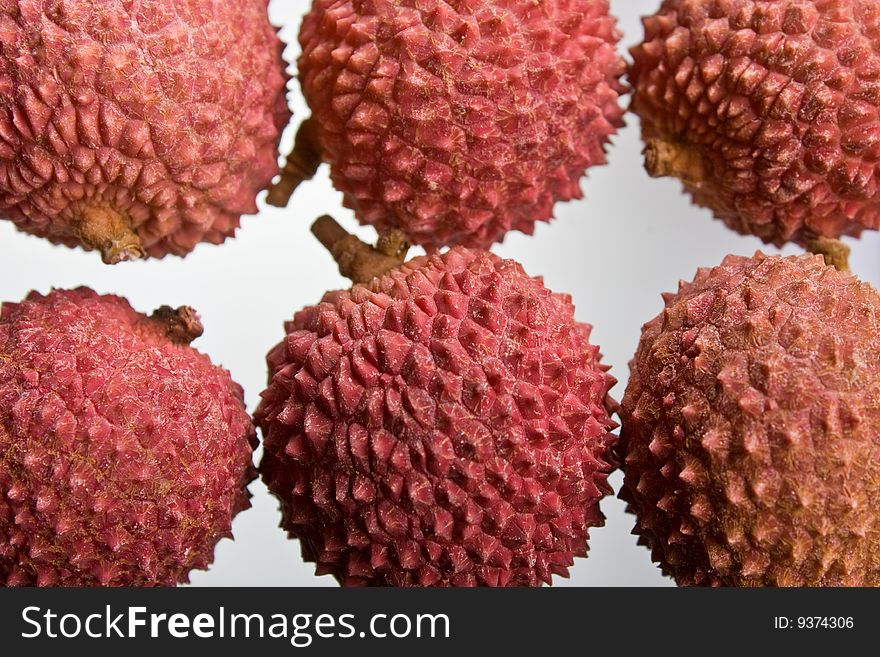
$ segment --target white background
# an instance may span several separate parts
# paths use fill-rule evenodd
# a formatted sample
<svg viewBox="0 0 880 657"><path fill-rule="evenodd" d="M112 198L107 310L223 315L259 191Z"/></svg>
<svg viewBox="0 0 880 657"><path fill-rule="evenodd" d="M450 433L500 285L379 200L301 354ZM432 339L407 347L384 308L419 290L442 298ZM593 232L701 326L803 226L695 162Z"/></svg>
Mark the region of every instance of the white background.
<svg viewBox="0 0 880 657"><path fill-rule="evenodd" d="M222 246L200 245L191 256L106 267L97 254L57 247L15 231L9 222L0 221L0 300L18 301L32 289L41 291L87 285L100 292L125 295L136 309L147 313L161 305L192 305L200 312L207 332L194 345L227 368L245 389L248 407L252 412L266 383L265 353L282 338L282 323L301 307L317 302L325 290L347 286L331 260L309 233L310 222L322 213L331 213L352 231L357 227L350 212L343 209L324 168L315 180L299 188L288 210L262 207L259 217L245 217L237 238ZM674 290L680 278L690 279L698 266L716 266L728 252L749 255L762 246L757 239L738 236L691 204L675 180L652 180L643 172L638 121L631 115L609 151L610 166L592 170L583 184L586 200L557 206L557 221L538 226L534 237L511 233L495 252L520 261L531 275L543 275L548 288L573 295L579 320L594 324L593 342L599 344L619 383L611 393L619 400L626 385L627 363L637 345L641 325L662 309L661 291ZM278 506L260 481L252 483L253 508L240 514L233 525L235 541L225 540L217 546L215 563L209 571L192 573L195 585L336 585L330 576L315 578L313 565L301 562L298 543L288 540L280 528ZM605 527L592 529L589 559L578 559L569 580L557 578L554 585L670 585L630 533L634 522L617 498L608 498L601 505L608 519ZM639 16L656 10L660 0L612 0L612 10L619 18L627 49L643 37ZM306 1L272 0L270 12L274 24L285 26L281 36L290 44L285 57L293 63L299 51L295 40ZM880 278L878 234L872 233L855 243L851 262L854 272L876 285ZM309 114L294 80L290 95L295 125ZM293 139L293 127L287 133L281 150L286 153ZM376 239L371 228L357 230L365 240ZM617 491L623 478L616 472L609 480Z"/></svg>

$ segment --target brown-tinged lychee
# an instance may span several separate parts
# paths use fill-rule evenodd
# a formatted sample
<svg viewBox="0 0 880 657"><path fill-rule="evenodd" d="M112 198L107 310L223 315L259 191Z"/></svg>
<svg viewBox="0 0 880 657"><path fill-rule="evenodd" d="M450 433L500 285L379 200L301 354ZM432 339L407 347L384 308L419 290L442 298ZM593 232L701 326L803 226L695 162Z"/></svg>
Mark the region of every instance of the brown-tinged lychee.
<svg viewBox="0 0 880 657"><path fill-rule="evenodd" d="M12 220L18 229L66 245L98 250L108 264L147 256L186 255L200 242L220 243L234 234L242 215L256 212L255 196L278 174L278 141L290 117L286 100L287 76L281 54L283 46L267 17L268 0L50 0L11 0L0 3L0 216Z"/></svg>
<svg viewBox="0 0 880 657"><path fill-rule="evenodd" d="M622 429L619 450L626 475L621 496L637 516L635 531L664 571L682 585L760 586L880 586L880 403L880 297L872 287L825 264L819 256L780 257L758 254L751 258L728 256L718 268L700 270L692 283L681 283L678 293L665 296L665 310L644 328L621 409Z"/></svg>
<svg viewBox="0 0 880 657"><path fill-rule="evenodd" d="M190 570L209 566L217 541L230 534L232 517L249 506L246 486L255 476L251 455L256 444L255 431L242 402L242 389L230 379L230 374L187 344L203 332L198 317L191 309L162 307L149 317L136 313L124 299L81 289L29 295L21 304L4 303L0 315L0 586L134 586L171 585L187 581Z"/></svg>
<svg viewBox="0 0 880 657"><path fill-rule="evenodd" d="M779 246L790 241L808 246L817 238L837 238L880 226L880 3L870 0L664 0L658 13L645 19L645 41L633 49L630 78L634 91L633 109L641 118L649 172L656 176L674 175L680 178L697 203L710 209L731 228Z"/></svg>
<svg viewBox="0 0 880 657"><path fill-rule="evenodd" d="M404 262L398 240L388 239L375 251L348 235L325 217L315 225L315 233L332 250L345 273L360 281L351 290L328 292L320 304L303 309L286 326L287 337L269 353L270 382L255 416L266 440L261 475L281 503L283 528L301 543L303 558L317 563L317 574L332 574L344 585L441 586L533 586L567 574L575 556L586 556L589 527L603 524L598 501L608 493L609 450L615 439L608 391L614 382L589 339L591 326L576 321L570 297L549 291L539 279L528 277L518 263L463 246Z"/></svg>
<svg viewBox="0 0 880 657"><path fill-rule="evenodd" d="M300 35L299 79L313 115L303 126L281 181L269 196L270 202L285 205L298 182L311 177L322 161L329 163L331 179L361 223L375 225L379 231L401 230L411 242L431 248L455 245L486 248L512 230L532 234L536 221L550 221L555 203L582 197L579 181L589 167L605 163L605 147L623 120L618 101L625 64L616 47L620 36L606 0L493 0L315 1L303 22Z"/></svg>

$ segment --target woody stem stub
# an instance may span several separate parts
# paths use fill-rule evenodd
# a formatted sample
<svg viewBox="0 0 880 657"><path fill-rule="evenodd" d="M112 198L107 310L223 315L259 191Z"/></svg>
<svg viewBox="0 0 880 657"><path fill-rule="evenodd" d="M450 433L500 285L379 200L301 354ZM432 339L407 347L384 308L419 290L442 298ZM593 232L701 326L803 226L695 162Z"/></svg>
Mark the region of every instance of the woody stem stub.
<svg viewBox="0 0 880 657"><path fill-rule="evenodd" d="M650 176L657 178L662 177L676 177L690 184L700 186L705 180L705 169L702 158L698 152L693 148L681 143L660 139L648 139L644 150L645 167Z"/></svg>
<svg viewBox="0 0 880 657"><path fill-rule="evenodd" d="M132 228L129 218L108 205L102 204L93 204L85 207L75 228L76 234L83 244L101 252L102 260L107 264L115 264L125 261L144 259L146 254L139 237Z"/></svg>
<svg viewBox="0 0 880 657"><path fill-rule="evenodd" d="M817 237L807 241L807 248L809 252L818 255L822 255L827 265L832 266L840 271L849 272L849 257L851 252L851 248L838 239L821 237Z"/></svg>
<svg viewBox="0 0 880 657"><path fill-rule="evenodd" d="M312 116L302 123L296 135L294 149L288 157L279 180L270 188L267 198L269 204L278 207L286 207L293 193L302 182L313 178L322 162L322 156L317 129L317 124Z"/></svg>
<svg viewBox="0 0 880 657"><path fill-rule="evenodd" d="M391 271L404 263L409 246L402 234L397 231L392 231L381 236L377 247L373 247L361 241L357 237L346 232L333 218L325 215L316 220L311 229L313 233L331 254L339 266L340 273L356 283L366 283Z"/></svg>
<svg viewBox="0 0 880 657"><path fill-rule="evenodd" d="M174 343L182 345L188 345L203 334L203 326L195 310L190 307L184 306L174 309L169 306L161 306L150 316L150 320L157 323L166 336Z"/></svg>

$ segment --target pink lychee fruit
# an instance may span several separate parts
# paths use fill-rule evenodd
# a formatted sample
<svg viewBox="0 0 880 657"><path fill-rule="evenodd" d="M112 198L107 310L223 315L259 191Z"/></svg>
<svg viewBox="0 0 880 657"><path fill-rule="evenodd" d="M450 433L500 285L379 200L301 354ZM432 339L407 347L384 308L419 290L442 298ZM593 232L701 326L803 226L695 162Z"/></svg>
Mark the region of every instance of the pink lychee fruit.
<svg viewBox="0 0 880 657"><path fill-rule="evenodd" d="M256 212L255 198L278 172L278 141L290 117L286 99L287 68L281 56L283 46L267 17L268 0L9 0L0 4L0 216L12 220L18 229L65 245L96 249L108 263L148 256L186 255L200 242L220 243L235 233L242 215Z"/></svg>
<svg viewBox="0 0 880 657"><path fill-rule="evenodd" d="M658 12L644 19L645 40L632 50L633 63L628 75L634 91L633 110L639 115L646 144L646 165L652 176L678 176L697 204L709 208L732 229L780 246L789 241L807 245L817 238L837 238L880 227L880 93L877 80L880 69L880 3L870 0L664 0Z"/></svg>
<svg viewBox="0 0 880 657"><path fill-rule="evenodd" d="M187 344L203 330L193 310L162 307L149 317L135 312L126 300L82 288L43 295L32 293L19 304L4 303L0 315L0 585L125 586L173 585L187 581L190 570L206 568L212 562L215 543L230 535L232 517L249 506L246 485L256 476L251 457L256 443L255 430L244 407L242 390L224 370Z"/></svg>
<svg viewBox="0 0 880 657"><path fill-rule="evenodd" d="M532 234L536 222L551 220L555 202L581 198L579 183L587 168L605 163L605 146L623 122L619 101L625 64L616 47L620 36L606 0L496 0L358 1L316 0L300 28L299 78L313 116L306 122L279 186L270 193L270 201L284 206L297 183L312 176L322 160L329 163L332 181L362 223L374 225L381 232L398 228L412 242L431 248L454 245L486 248L512 230Z"/></svg>
<svg viewBox="0 0 880 657"><path fill-rule="evenodd" d="M553 575L566 576L575 556L587 556L588 528L604 524L598 501L611 492L606 480L615 425L609 415L616 406L607 394L614 382L589 339L591 326L576 321L570 297L549 291L539 279L529 277L518 263L465 247L397 262L319 223L315 228L347 272L364 281L349 264L374 260L377 276L346 291L327 292L320 304L300 310L286 326L287 335L268 355L270 381L255 416L266 440L261 475L281 503L283 528L300 541L304 559L317 563L317 574L332 574L344 585L443 586L532 586L551 582Z"/></svg>
<svg viewBox="0 0 880 657"><path fill-rule="evenodd" d="M880 486L880 295L869 285L824 263L820 256L771 257L759 253L751 258L728 256L719 267L699 270L693 282L683 282L677 293L665 295L665 310L644 327L621 408L622 431L619 447L626 479L621 494L637 517L635 531L664 571L682 585L743 586L880 586L880 516L876 507Z"/></svg>

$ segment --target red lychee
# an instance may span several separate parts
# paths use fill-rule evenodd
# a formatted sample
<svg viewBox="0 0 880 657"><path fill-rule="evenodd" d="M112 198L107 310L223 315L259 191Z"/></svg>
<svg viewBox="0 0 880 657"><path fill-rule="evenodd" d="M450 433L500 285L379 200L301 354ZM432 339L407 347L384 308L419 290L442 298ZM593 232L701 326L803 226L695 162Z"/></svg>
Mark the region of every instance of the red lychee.
<svg viewBox="0 0 880 657"><path fill-rule="evenodd" d="M528 277L518 263L463 247L394 264L391 247L382 256L347 237L325 218L315 227L347 272L364 271L371 258L376 271L391 269L350 290L327 293L320 304L302 310L286 325L287 337L269 353L270 382L255 416L266 438L261 476L281 502L284 528L301 543L304 559L317 562L317 574L331 573L345 585L444 586L520 586L550 583L554 574L566 576L575 556L586 556L589 527L603 524L598 501L608 493L608 451L615 439L608 391L614 382L589 339L591 326L576 321L570 297L548 291L540 279Z"/></svg>
<svg viewBox="0 0 880 657"><path fill-rule="evenodd" d="M664 312L645 325L621 408L622 430L619 448L626 479L621 494L637 517L636 532L665 572L682 585L761 586L880 586L880 518L876 504L880 489L880 296L872 287L812 256L782 257L759 254L752 258L728 256L718 268L700 270L692 283L682 283L677 294L666 295Z"/></svg>
<svg viewBox="0 0 880 657"><path fill-rule="evenodd" d="M105 261L113 263L143 256L186 255L200 242L220 243L235 232L242 214L256 213L255 197L277 175L278 140L290 117L286 100L287 76L281 54L283 46L267 17L267 0L139 0L11 0L0 4L0 215L12 220L18 229L62 244L100 250Z"/></svg>
<svg viewBox="0 0 880 657"><path fill-rule="evenodd" d="M880 65L880 4L873 0L664 0L658 13L645 19L645 41L632 50L633 62L629 76L634 89L633 110L640 116L647 145L647 169L654 175L678 175L697 203L710 209L731 228L779 246L789 241L807 245L816 238L837 238L880 227L880 89L877 82Z"/></svg>
<svg viewBox="0 0 880 657"><path fill-rule="evenodd" d="M203 330L193 310L162 308L149 317L136 313L124 299L81 289L40 295L33 292L20 304L3 304L0 314L0 585L120 586L172 585L187 581L189 570L210 565L216 542L230 533L232 517L249 506L246 486L255 476L251 455L256 444L255 431L242 401L242 390L224 370L187 344Z"/></svg>
<svg viewBox="0 0 880 657"><path fill-rule="evenodd" d="M328 162L333 182L361 222L375 225L380 232L398 228L411 242L431 248L454 245L487 248L512 229L532 234L535 222L550 220L555 202L581 198L579 181L589 167L605 163L605 146L623 122L618 99L625 65L615 46L620 37L606 0L500 0L356 1L316 0L302 25L299 77L313 116L305 124L281 183L270 195L270 202L285 205L296 183L312 176L322 160Z"/></svg>

